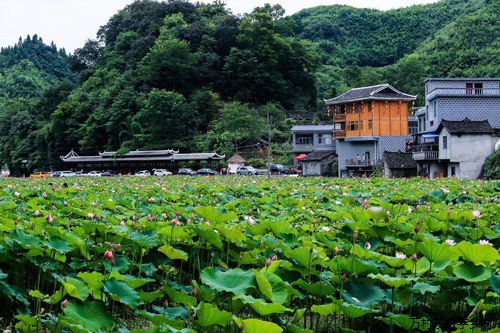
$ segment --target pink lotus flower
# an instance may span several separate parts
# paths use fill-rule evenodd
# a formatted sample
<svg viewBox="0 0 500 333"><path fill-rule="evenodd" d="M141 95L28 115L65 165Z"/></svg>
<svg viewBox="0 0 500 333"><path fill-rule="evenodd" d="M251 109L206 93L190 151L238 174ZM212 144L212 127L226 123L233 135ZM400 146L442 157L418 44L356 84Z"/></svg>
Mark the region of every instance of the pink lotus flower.
<svg viewBox="0 0 500 333"><path fill-rule="evenodd" d="M452 246L456 245L455 241L452 239L446 239L445 242L447 245Z"/></svg>
<svg viewBox="0 0 500 333"><path fill-rule="evenodd" d="M369 204L369 203L368 199L364 199L361 204L363 206L368 206Z"/></svg>
<svg viewBox="0 0 500 333"><path fill-rule="evenodd" d="M330 230L331 229L327 226L323 226L322 228L321 226L321 231L325 232L329 232Z"/></svg>
<svg viewBox="0 0 500 333"><path fill-rule="evenodd" d="M115 262L113 252L110 250L106 250L108 251L105 251L104 255L104 259L110 261L114 266Z"/></svg>
<svg viewBox="0 0 500 333"><path fill-rule="evenodd" d="M16 196L20 196L20 193L16 191L14 194Z"/></svg>
<svg viewBox="0 0 500 333"><path fill-rule="evenodd" d="M475 210L473 212L472 210L472 215L477 218L478 218L483 214L479 211Z"/></svg>
<svg viewBox="0 0 500 333"><path fill-rule="evenodd" d="M34 213L35 216L39 216L40 215L40 211L38 210L37 209Z"/></svg>
<svg viewBox="0 0 500 333"><path fill-rule="evenodd" d="M96 215L95 213L88 213L87 215L88 217L93 219L94 217L95 219Z"/></svg>
<svg viewBox="0 0 500 333"><path fill-rule="evenodd" d="M171 223L176 226L180 226L181 225L180 221L176 218L175 218L171 220Z"/></svg>
<svg viewBox="0 0 500 333"><path fill-rule="evenodd" d="M47 214L45 217L46 221L50 223L54 222L53 221L53 218L51 214Z"/></svg>
<svg viewBox="0 0 500 333"><path fill-rule="evenodd" d="M68 305L68 300L66 299L64 299L61 304L63 308L64 307L67 307Z"/></svg>
<svg viewBox="0 0 500 333"><path fill-rule="evenodd" d="M180 216L181 214L181 213L178 209L175 213L176 216Z"/></svg>
<svg viewBox="0 0 500 333"><path fill-rule="evenodd" d="M146 200L148 201L146 202L151 203L155 201L155 198L153 197L151 197Z"/></svg>
<svg viewBox="0 0 500 333"><path fill-rule="evenodd" d="M43 192L42 195L43 198L47 197L47 196L46 192Z"/></svg>
<svg viewBox="0 0 500 333"><path fill-rule="evenodd" d="M150 214L148 214L147 219L149 221L153 221L155 219L154 216L153 216Z"/></svg>
<svg viewBox="0 0 500 333"><path fill-rule="evenodd" d="M265 264L266 266L270 266L272 262L273 261L269 258L267 258Z"/></svg>
<svg viewBox="0 0 500 333"><path fill-rule="evenodd" d="M413 261L416 261L418 258L417 254L415 253L413 253L412 258Z"/></svg>
<svg viewBox="0 0 500 333"><path fill-rule="evenodd" d="M123 219L120 223L120 226L126 226L126 224L124 220Z"/></svg>
<svg viewBox="0 0 500 333"><path fill-rule="evenodd" d="M276 254L272 256L274 257L271 258L272 261L277 261L278 259L277 255Z"/></svg>

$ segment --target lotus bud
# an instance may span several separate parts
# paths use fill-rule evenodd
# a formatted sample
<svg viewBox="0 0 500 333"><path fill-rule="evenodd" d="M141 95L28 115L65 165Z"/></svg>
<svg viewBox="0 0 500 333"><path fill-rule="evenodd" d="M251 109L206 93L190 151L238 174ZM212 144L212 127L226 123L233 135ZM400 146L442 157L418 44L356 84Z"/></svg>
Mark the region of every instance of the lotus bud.
<svg viewBox="0 0 500 333"><path fill-rule="evenodd" d="M339 252L339 248L336 246L334 249L334 253L336 256Z"/></svg>
<svg viewBox="0 0 500 333"><path fill-rule="evenodd" d="M367 241L365 244L365 249L370 250L371 248L371 244Z"/></svg>
<svg viewBox="0 0 500 333"><path fill-rule="evenodd" d="M267 258L265 264L266 266L270 266L272 262L273 261L269 258Z"/></svg>
<svg viewBox="0 0 500 333"><path fill-rule="evenodd" d="M197 288L193 288L191 292L191 294L195 297L196 297L198 292Z"/></svg>
<svg viewBox="0 0 500 333"><path fill-rule="evenodd" d="M68 300L66 299L64 299L61 304L63 308L64 307L67 307L68 305Z"/></svg>
<svg viewBox="0 0 500 333"><path fill-rule="evenodd" d="M420 226L417 224L414 228L414 232L417 233L420 231Z"/></svg>
<svg viewBox="0 0 500 333"><path fill-rule="evenodd" d="M108 251L105 251L104 255L104 259L107 260L112 261L114 257L113 254L114 253L110 250L106 250Z"/></svg>
<svg viewBox="0 0 500 333"><path fill-rule="evenodd" d="M412 256L412 260L415 261L419 258L418 257L416 253L413 253Z"/></svg>
<svg viewBox="0 0 500 333"><path fill-rule="evenodd" d="M176 216L180 216L181 214L181 213L178 209L175 213Z"/></svg>
<svg viewBox="0 0 500 333"><path fill-rule="evenodd" d="M276 254L272 256L274 257L271 258L272 261L277 261L278 259L277 255Z"/></svg>

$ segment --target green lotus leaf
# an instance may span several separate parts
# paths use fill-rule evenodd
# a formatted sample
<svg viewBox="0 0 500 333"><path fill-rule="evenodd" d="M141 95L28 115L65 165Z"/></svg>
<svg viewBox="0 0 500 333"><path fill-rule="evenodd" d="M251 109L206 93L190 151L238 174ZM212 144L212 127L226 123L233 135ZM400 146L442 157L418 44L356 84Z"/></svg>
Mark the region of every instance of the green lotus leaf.
<svg viewBox="0 0 500 333"><path fill-rule="evenodd" d="M328 315L340 313L341 307L338 303L328 303L330 304L314 305L310 308L312 312L317 313L322 316L328 316Z"/></svg>
<svg viewBox="0 0 500 333"><path fill-rule="evenodd" d="M190 293L176 290L173 288L166 287L162 289L168 296L171 302L177 304L183 304L183 305L188 307L190 306L194 306L196 302L196 298L192 297Z"/></svg>
<svg viewBox="0 0 500 333"><path fill-rule="evenodd" d="M441 287L439 286L435 286L428 283L422 282L418 282L411 288L410 289L411 291L416 293L417 292L421 293L423 295L428 292L431 293L435 293L439 291Z"/></svg>
<svg viewBox="0 0 500 333"><path fill-rule="evenodd" d="M196 322L199 326L206 327L215 325L226 326L232 319L232 315L228 312L219 310L215 305L210 304L202 302L196 309L196 318L197 316Z"/></svg>
<svg viewBox="0 0 500 333"><path fill-rule="evenodd" d="M386 285L390 287L393 287L398 288L410 282L410 279L402 277L394 277L384 274L376 274L370 273L369 275L368 273L368 277L378 280L382 282Z"/></svg>
<svg viewBox="0 0 500 333"><path fill-rule="evenodd" d="M233 212L225 213L218 211L216 211L214 207L210 206L206 207L198 207L195 209L195 213L196 213L203 218L211 223L215 223L217 225L223 224L229 221L238 220L238 216L237 214Z"/></svg>
<svg viewBox="0 0 500 333"><path fill-rule="evenodd" d="M159 246L158 251L166 255L168 258L173 260L177 259L184 260L188 260L188 254L182 250L176 249L169 245L164 245L160 247Z"/></svg>
<svg viewBox="0 0 500 333"><path fill-rule="evenodd" d="M222 249L222 241L220 235L213 230L212 229L208 229L208 226L204 225L200 225L195 228L194 229L195 233L199 236L201 240L203 240L209 244L211 244L215 246L220 249Z"/></svg>
<svg viewBox="0 0 500 333"><path fill-rule="evenodd" d="M113 263L109 261L104 261L103 263L104 267L105 265L106 271L120 272L123 273L129 270L130 265L130 261L126 256L122 255L115 255L114 258L115 262Z"/></svg>
<svg viewBox="0 0 500 333"><path fill-rule="evenodd" d="M242 245L247 239L246 237L241 230L230 228L226 226L218 229L219 231L224 237L228 242L233 242L239 245Z"/></svg>
<svg viewBox="0 0 500 333"><path fill-rule="evenodd" d="M301 279L291 283L295 286L296 286L309 293L316 296L325 296L332 295L338 290L330 284L325 281L319 281L312 283L308 283Z"/></svg>
<svg viewBox="0 0 500 333"><path fill-rule="evenodd" d="M416 330L424 331L428 331L430 327L431 323L427 318L423 318L411 317L407 315L401 314L395 314L388 312L386 317L375 317L388 325L396 325L402 328L407 331Z"/></svg>
<svg viewBox="0 0 500 333"><path fill-rule="evenodd" d="M289 324L287 327L290 332L293 333L315 333L311 330L302 328L299 326L295 324Z"/></svg>
<svg viewBox="0 0 500 333"><path fill-rule="evenodd" d="M190 314L188 310L183 307L168 307L168 308L156 306L152 306L152 309L158 313L160 313L166 316L170 319L184 319L188 318Z"/></svg>
<svg viewBox="0 0 500 333"><path fill-rule="evenodd" d="M490 279L490 283L492 288L497 294L500 293L500 276L496 275L492 275Z"/></svg>
<svg viewBox="0 0 500 333"><path fill-rule="evenodd" d="M419 245L418 250L421 254L425 256L428 260L432 262L440 261L457 260L458 255L454 248L446 244L440 244L428 242L429 243L423 243Z"/></svg>
<svg viewBox="0 0 500 333"><path fill-rule="evenodd" d="M239 269L231 269L226 271L222 271L212 267L208 267L203 269L200 276L202 282L212 288L218 291L223 291L230 292L236 295L244 295L248 289L257 287L254 273L251 271L246 271Z"/></svg>
<svg viewBox="0 0 500 333"><path fill-rule="evenodd" d="M454 268L453 272L457 278L463 279L469 282L481 282L487 280L491 278L492 274L491 270L485 267L481 266L477 266L472 264L468 262L464 262Z"/></svg>
<svg viewBox="0 0 500 333"><path fill-rule="evenodd" d="M14 230L12 237L13 240L15 241L25 249L37 248L41 246L41 242L39 238L33 235L28 234L20 230Z"/></svg>
<svg viewBox="0 0 500 333"><path fill-rule="evenodd" d="M139 296L140 294L141 300L145 303L149 303L154 301L158 299L163 297L163 293L161 290L157 290L152 292L147 292L139 291Z"/></svg>
<svg viewBox="0 0 500 333"><path fill-rule="evenodd" d="M500 256L497 250L493 246L487 245L477 244L473 244L464 241L456 245L456 248L461 252L462 258L473 263L475 265L479 265L488 266L497 261L500 260Z"/></svg>
<svg viewBox="0 0 500 333"><path fill-rule="evenodd" d="M141 247L147 248L151 248L156 246L158 245L156 241L157 237L157 234L151 231L140 232L137 231L129 233L128 238L135 243Z"/></svg>
<svg viewBox="0 0 500 333"><path fill-rule="evenodd" d="M14 298L21 302L26 306L30 304L28 300L24 295L24 292L19 288L18 287L9 285L9 284L2 280L0 280L0 293L4 294L5 295L11 300Z"/></svg>
<svg viewBox="0 0 500 333"><path fill-rule="evenodd" d="M79 272L77 276L81 279L86 282L90 290L95 291L100 290L102 287L102 282L104 278L102 274L94 271L95 272Z"/></svg>
<svg viewBox="0 0 500 333"><path fill-rule="evenodd" d="M382 208L384 207L379 207L373 206L366 209L365 214L369 219L378 220L386 217L387 216L386 209Z"/></svg>
<svg viewBox="0 0 500 333"><path fill-rule="evenodd" d="M377 304L384 299L385 295L383 290L377 286L358 282L352 282L349 286L346 293L343 294L343 297L348 303L363 307L370 307Z"/></svg>
<svg viewBox="0 0 500 333"><path fill-rule="evenodd" d="M348 304L344 303L343 305L342 303L341 311L350 318L357 318L365 315L369 313L374 312L369 308L368 308L352 305L354 304Z"/></svg>
<svg viewBox="0 0 500 333"><path fill-rule="evenodd" d="M309 268L312 264L315 259L318 259L324 257L317 251L316 251L312 248L304 246L300 247L299 247L292 250L287 249L285 252L286 256L290 259L293 259L298 263L305 267Z"/></svg>
<svg viewBox="0 0 500 333"><path fill-rule="evenodd" d="M77 279L70 277L65 278L67 279L61 279L60 281L64 287L65 290L69 295L82 301L85 301L88 297L90 293L90 291L86 284L81 281Z"/></svg>
<svg viewBox="0 0 500 333"><path fill-rule="evenodd" d="M372 260L365 260L353 257L349 257L347 258L342 258L340 261L341 268L345 271L350 273L359 274L364 274L370 272L376 272L380 271L384 266L379 264Z"/></svg>
<svg viewBox="0 0 500 333"><path fill-rule="evenodd" d="M274 303L266 303L265 300L259 299L255 299L254 301L249 303L252 309L256 312L261 316L268 316L272 314L281 313L283 313L287 311L291 311L291 310L280 304Z"/></svg>
<svg viewBox="0 0 500 333"><path fill-rule="evenodd" d="M70 301L64 309L65 318L67 318L70 322L81 326L90 331L109 330L113 324L112 316L106 312L105 305L99 302L92 301L80 303L72 302Z"/></svg>
<svg viewBox="0 0 500 333"><path fill-rule="evenodd" d="M278 276L272 273L267 272L261 273L255 270L254 272L257 284L262 294L271 302L276 303L283 304L287 300L288 294L287 288L285 284L282 279Z"/></svg>
<svg viewBox="0 0 500 333"><path fill-rule="evenodd" d="M137 307L141 299L137 291L136 291L130 287L125 283L118 280L114 278L112 278L104 282L104 290L109 293L112 299L118 301L122 303L130 306L134 308Z"/></svg>
<svg viewBox="0 0 500 333"><path fill-rule="evenodd" d="M185 321L184 319L172 319L170 318L166 308L161 308L161 311L157 312L151 312L143 310L136 311L135 314L143 317L147 319L154 324L158 326L154 326L157 329L151 332L158 332L158 327L159 325L163 328L167 329L168 328L167 332L180 332L184 331ZM144 329L139 332L144 332Z"/></svg>
<svg viewBox="0 0 500 333"><path fill-rule="evenodd" d="M73 248L70 243L65 240L62 239L57 237L52 237L49 242L46 243L48 248L59 252L64 254L65 253L69 252L74 249Z"/></svg>
<svg viewBox="0 0 500 333"><path fill-rule="evenodd" d="M280 220L276 221L266 221L262 223L267 226L273 233L273 234L277 236L285 234L290 234L297 235L298 233L296 229L290 224L290 221L284 220Z"/></svg>
<svg viewBox="0 0 500 333"><path fill-rule="evenodd" d="M242 333L280 333L284 330L276 324L271 322L259 320L260 319L248 319L242 320L238 318L233 319L237 325L242 329Z"/></svg>

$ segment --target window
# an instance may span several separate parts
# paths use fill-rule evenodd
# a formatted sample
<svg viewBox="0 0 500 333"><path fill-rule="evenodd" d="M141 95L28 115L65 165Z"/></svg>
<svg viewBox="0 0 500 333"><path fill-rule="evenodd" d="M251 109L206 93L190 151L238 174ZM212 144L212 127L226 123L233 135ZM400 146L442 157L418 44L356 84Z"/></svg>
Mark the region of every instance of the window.
<svg viewBox="0 0 500 333"><path fill-rule="evenodd" d="M332 142L332 135L330 134L318 134L318 144L331 144Z"/></svg>
<svg viewBox="0 0 500 333"><path fill-rule="evenodd" d="M311 135L297 135L296 138L296 144L313 144L313 136Z"/></svg>
<svg viewBox="0 0 500 333"><path fill-rule="evenodd" d="M451 166L451 176L454 177L456 176L456 170L455 166Z"/></svg>
<svg viewBox="0 0 500 333"><path fill-rule="evenodd" d="M359 122L357 121L351 121L347 122L347 129L350 131L354 131L359 129Z"/></svg>
<svg viewBox="0 0 500 333"><path fill-rule="evenodd" d="M447 149L447 136L443 136L442 150L443 149Z"/></svg>
<svg viewBox="0 0 500 333"><path fill-rule="evenodd" d="M415 120L409 120L408 124L409 126L409 135L412 135L418 133L419 122Z"/></svg>
<svg viewBox="0 0 500 333"><path fill-rule="evenodd" d="M482 94L483 92L483 83L466 83L466 94Z"/></svg>
<svg viewBox="0 0 500 333"><path fill-rule="evenodd" d="M368 129L372 129L373 127L373 121L374 120L370 119L368 121Z"/></svg>

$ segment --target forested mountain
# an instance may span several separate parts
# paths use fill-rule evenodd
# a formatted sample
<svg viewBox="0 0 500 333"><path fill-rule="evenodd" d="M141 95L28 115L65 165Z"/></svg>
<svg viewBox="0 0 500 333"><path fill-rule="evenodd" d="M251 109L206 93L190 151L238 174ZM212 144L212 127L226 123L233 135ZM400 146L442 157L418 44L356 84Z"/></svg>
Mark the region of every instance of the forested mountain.
<svg viewBox="0 0 500 333"><path fill-rule="evenodd" d="M324 6L305 10L286 18L281 7L267 5L241 17L233 15L220 0L210 4L194 4L181 0L157 1L139 0L121 10L99 29L96 40L89 40L70 56L53 45L47 47L36 34L0 51L0 159L14 171L19 170L20 160L28 159L30 169L58 168L59 156L73 149L84 154L94 154L98 151L115 150L174 148L183 151L214 151L229 155L237 146L254 143L267 136L267 115L272 120L274 153L289 160L289 122L284 115L295 112L317 112L319 118L324 117L322 98L332 97L352 87L388 82L407 93L422 94L423 80L431 76L499 76L498 0L447 0L434 4L387 11L360 9L344 6Z"/></svg>

